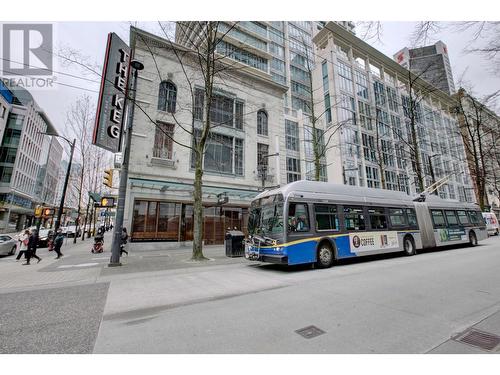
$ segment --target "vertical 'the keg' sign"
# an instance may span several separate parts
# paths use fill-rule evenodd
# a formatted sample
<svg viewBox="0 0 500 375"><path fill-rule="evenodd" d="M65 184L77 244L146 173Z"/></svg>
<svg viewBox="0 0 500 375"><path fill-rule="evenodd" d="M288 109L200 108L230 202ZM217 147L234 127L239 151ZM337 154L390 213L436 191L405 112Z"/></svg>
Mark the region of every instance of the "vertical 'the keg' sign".
<svg viewBox="0 0 500 375"><path fill-rule="evenodd" d="M93 144L115 153L120 151L121 146L122 124L122 120L125 115L125 98L127 89L130 63L130 49L125 42L118 37L115 33L109 33L108 35L105 59L104 64L100 88L96 119L93 135Z"/></svg>

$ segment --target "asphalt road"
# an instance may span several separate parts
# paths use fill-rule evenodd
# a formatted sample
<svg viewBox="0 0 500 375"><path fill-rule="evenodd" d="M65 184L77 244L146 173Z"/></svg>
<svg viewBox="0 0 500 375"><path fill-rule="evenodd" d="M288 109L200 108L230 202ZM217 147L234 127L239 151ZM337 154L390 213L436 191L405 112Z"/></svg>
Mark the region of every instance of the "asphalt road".
<svg viewBox="0 0 500 375"><path fill-rule="evenodd" d="M431 351L457 333L500 311L500 238L492 237L476 248L467 247L428 252L413 257L383 256L367 261L348 261L327 270L311 270L307 267L286 270L275 266L257 266L250 263L158 274L142 275L140 281L131 275L111 284L101 326L94 351L98 353L423 353ZM306 339L295 331L312 325L324 332L317 337Z"/></svg>

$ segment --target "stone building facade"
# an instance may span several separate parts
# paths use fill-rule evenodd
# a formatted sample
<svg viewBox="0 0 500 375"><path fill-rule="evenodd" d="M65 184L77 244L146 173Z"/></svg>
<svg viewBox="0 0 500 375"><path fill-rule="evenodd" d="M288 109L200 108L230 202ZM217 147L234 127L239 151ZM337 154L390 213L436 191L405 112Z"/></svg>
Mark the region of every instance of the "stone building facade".
<svg viewBox="0 0 500 375"><path fill-rule="evenodd" d="M203 117L202 105L203 91L203 82L199 67L194 60L185 58L181 65L175 52L182 54L189 52L186 48L138 29L131 28L131 45L134 57L144 63L145 69L138 73L136 97L137 106L133 116L133 130L125 218L125 226L129 228L133 240L157 240L181 242L191 241L193 233L193 191L194 171L190 146L193 141L193 121L195 133L201 129ZM204 213L204 240L206 244L222 243L225 230L230 227L245 230L247 221L247 210L251 200L261 188L262 180L259 174L259 155L264 154L280 154L275 156L262 159L267 165L268 176L265 186L286 184L285 160L281 156L285 146L283 104L283 95L287 87L273 81L269 73L232 61L233 68L215 81L216 98L212 111L213 134L209 139L204 161L203 191ZM226 199L226 203L222 206L218 202Z"/></svg>

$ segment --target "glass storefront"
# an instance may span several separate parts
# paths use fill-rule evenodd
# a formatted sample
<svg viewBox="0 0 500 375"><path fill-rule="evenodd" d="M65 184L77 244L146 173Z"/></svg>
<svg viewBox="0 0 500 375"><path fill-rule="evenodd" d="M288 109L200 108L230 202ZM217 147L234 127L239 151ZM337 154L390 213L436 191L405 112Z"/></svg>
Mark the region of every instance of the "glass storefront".
<svg viewBox="0 0 500 375"><path fill-rule="evenodd" d="M132 241L193 241L193 205L177 202L135 200L134 205L132 228ZM246 233L246 229L248 218L247 208L237 207L205 207L203 215L204 219L203 237L206 244L223 244L225 232L229 229L234 229L241 230Z"/></svg>

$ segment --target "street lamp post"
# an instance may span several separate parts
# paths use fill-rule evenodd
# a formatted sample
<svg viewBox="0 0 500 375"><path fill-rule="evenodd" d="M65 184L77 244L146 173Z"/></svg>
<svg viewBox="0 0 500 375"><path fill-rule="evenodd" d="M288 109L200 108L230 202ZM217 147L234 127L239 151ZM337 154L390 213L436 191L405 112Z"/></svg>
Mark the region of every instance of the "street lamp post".
<svg viewBox="0 0 500 375"><path fill-rule="evenodd" d="M119 190L114 230L110 261L108 265L110 267L121 266L120 259L120 253L121 237L124 218L124 208L125 204L128 173L133 124L133 117L135 105L133 102L130 114L127 118L126 143L123 152L123 157L121 169ZM137 84L137 76L139 71L144 69L144 65L140 62L134 59L130 64L133 71L132 73L134 77L133 81L134 99L135 100ZM128 95L125 95L125 103L127 110L128 108L127 101Z"/></svg>
<svg viewBox="0 0 500 375"><path fill-rule="evenodd" d="M262 188L264 191L265 187L265 182L267 178L268 163L264 164L264 160L269 158L270 157L275 156L279 156L279 153L275 153L273 154L265 155L261 155L260 158L260 166L258 166L258 172L260 172L261 182Z"/></svg>
<svg viewBox="0 0 500 375"><path fill-rule="evenodd" d="M436 182L433 167L432 162L432 158L438 156L440 156L440 154L435 154L431 156L429 154L428 159L428 161L433 185ZM433 193L436 195L438 195L438 192L436 188Z"/></svg>
<svg viewBox="0 0 500 375"><path fill-rule="evenodd" d="M63 188L60 204L54 228L56 233L60 225L61 219L64 207L65 200L68 183L71 170L72 161L76 142L76 137L72 142L65 137L60 135L41 132L39 134L52 136L61 138L65 140L70 146L71 151L70 152L70 156L67 170L64 183Z"/></svg>

